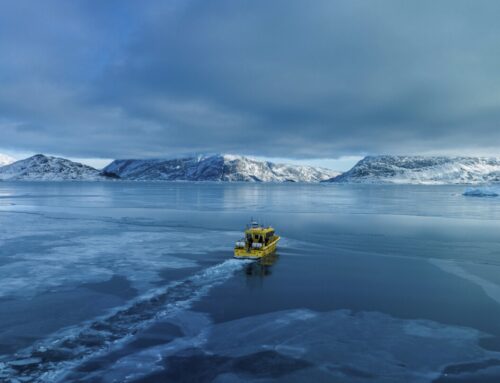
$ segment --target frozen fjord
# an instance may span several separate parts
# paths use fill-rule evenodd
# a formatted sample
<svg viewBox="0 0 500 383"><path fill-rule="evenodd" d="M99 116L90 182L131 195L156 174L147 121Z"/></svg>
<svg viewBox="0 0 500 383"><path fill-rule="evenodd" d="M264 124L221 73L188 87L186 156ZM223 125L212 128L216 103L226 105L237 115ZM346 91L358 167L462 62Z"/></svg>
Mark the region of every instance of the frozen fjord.
<svg viewBox="0 0 500 383"><path fill-rule="evenodd" d="M342 185L176 184L27 183L0 183L0 275L3 282L0 288L0 350L3 356L0 380L21 377L43 380L106 381L126 377L131 381L154 381L154 374L182 382L183 362L195 367L184 378L200 377L206 381L299 380L305 376L316 376L324 381L368 381L375 376L381 381L400 378L418 382L437 380L445 370L453 379L468 376L496 376L500 310L494 287L499 285L498 204L495 199L469 199L461 195L462 187ZM252 216L274 225L284 237L277 262L272 266L227 262L243 224ZM207 373L214 362L226 367ZM252 339L248 338L257 322L259 331ZM334 353L340 341L343 357ZM318 329L308 335L306 328Z"/></svg>

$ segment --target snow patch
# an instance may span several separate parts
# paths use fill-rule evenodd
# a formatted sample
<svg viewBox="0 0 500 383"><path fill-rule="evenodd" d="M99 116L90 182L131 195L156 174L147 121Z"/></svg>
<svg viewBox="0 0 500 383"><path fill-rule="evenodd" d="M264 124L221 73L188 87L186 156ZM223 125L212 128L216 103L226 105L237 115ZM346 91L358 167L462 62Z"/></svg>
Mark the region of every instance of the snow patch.
<svg viewBox="0 0 500 383"><path fill-rule="evenodd" d="M14 158L7 155L3 154L0 153L0 167L11 164L11 163L15 162L15 160Z"/></svg>

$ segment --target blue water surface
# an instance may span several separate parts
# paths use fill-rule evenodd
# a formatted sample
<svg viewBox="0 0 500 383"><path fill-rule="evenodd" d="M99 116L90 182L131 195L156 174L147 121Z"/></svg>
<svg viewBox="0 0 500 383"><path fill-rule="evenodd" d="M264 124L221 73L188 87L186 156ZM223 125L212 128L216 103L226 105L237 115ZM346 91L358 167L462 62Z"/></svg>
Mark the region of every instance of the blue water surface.
<svg viewBox="0 0 500 383"><path fill-rule="evenodd" d="M500 382L500 199L465 197L461 186L205 183L76 182L0 182L0 382L29 381L58 382ZM252 217L267 225L273 225L282 237L277 254L259 262L232 260L232 247Z"/></svg>

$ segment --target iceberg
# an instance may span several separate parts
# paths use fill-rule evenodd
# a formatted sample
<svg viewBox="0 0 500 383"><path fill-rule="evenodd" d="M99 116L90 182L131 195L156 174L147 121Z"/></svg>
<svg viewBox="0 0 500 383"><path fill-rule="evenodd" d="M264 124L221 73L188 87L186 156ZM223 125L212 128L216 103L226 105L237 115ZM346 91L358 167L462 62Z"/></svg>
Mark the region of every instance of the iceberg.
<svg viewBox="0 0 500 383"><path fill-rule="evenodd" d="M490 187L480 187L476 188L467 188L463 194L464 196L477 197L496 197L499 195L499 191L497 189Z"/></svg>

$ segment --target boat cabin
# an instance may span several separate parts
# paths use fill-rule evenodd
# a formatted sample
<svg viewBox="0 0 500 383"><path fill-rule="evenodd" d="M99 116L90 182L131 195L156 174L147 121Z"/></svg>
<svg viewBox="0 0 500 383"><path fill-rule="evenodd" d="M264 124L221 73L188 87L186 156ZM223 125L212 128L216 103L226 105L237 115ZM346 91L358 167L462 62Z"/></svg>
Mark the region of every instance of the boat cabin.
<svg viewBox="0 0 500 383"><path fill-rule="evenodd" d="M237 242L235 246L235 257L245 257L254 258L269 254L275 251L278 240L281 238L275 234L274 228L270 227L263 227L256 222L252 222L245 231L244 238Z"/></svg>

